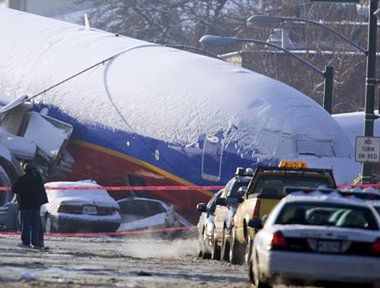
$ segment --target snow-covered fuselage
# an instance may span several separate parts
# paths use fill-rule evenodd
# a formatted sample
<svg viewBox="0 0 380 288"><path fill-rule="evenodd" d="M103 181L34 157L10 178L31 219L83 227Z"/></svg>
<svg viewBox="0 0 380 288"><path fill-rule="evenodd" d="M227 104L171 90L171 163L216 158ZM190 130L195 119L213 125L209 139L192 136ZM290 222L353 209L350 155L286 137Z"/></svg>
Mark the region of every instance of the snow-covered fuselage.
<svg viewBox="0 0 380 288"><path fill-rule="evenodd" d="M233 175L237 166L253 167L259 163L275 165L281 160L306 160L311 167L334 168L338 183L347 183L357 176L358 169L352 158L352 146L336 122L313 100L287 85L261 75L219 60L97 30L87 31L80 26L7 9L0 9L0 37L2 44L0 59L0 92L5 95L1 101L3 105L22 95L33 95L86 68L112 56L116 57L34 99L35 109L49 108L48 115L73 125L74 129L67 149L74 160L71 173L66 176L71 180L90 178L104 185L224 185ZM186 215L193 214L196 202L209 200L211 193L207 191L156 191L151 194L175 205L178 210Z"/></svg>

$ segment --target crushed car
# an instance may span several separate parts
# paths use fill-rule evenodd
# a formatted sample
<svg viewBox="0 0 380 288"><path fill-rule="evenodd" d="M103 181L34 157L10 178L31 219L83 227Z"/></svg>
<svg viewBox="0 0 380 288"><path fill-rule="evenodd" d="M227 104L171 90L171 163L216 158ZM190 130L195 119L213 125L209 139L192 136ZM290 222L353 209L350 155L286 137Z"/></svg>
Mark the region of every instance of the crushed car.
<svg viewBox="0 0 380 288"><path fill-rule="evenodd" d="M117 202L120 208L121 224L118 231L122 231L139 230L157 228L164 228L186 226L192 225L174 211L173 206L159 200L146 198L137 197L133 196L119 200Z"/></svg>
<svg viewBox="0 0 380 288"><path fill-rule="evenodd" d="M51 182L45 184L47 194L49 202L41 206L41 217L44 228L46 232L54 233L59 232L113 232L117 230L121 222L121 218L119 212L119 207L116 201L99 185L95 181L87 180L75 182ZM69 188L75 187L74 190Z"/></svg>

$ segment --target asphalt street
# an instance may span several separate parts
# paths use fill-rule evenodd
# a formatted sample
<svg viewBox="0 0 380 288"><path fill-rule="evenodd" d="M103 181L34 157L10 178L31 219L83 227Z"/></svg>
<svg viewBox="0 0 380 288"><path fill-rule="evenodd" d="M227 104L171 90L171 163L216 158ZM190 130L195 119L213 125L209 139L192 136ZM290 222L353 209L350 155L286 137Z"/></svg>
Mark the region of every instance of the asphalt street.
<svg viewBox="0 0 380 288"><path fill-rule="evenodd" d="M44 252L30 248L24 248L16 246L19 241L19 236L0 235L0 287L158 287L250 287L246 266L238 266L211 260L203 260L196 257L197 249L197 242L195 238L176 240L166 240L145 235L144 238L129 237L117 238L108 236L87 238L83 237L47 237L45 242L50 250Z"/></svg>

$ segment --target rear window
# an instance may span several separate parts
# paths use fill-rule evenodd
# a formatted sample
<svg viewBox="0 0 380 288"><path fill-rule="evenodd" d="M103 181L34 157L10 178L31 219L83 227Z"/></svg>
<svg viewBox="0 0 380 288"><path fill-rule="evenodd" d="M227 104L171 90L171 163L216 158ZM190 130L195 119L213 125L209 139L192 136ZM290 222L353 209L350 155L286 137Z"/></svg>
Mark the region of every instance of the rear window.
<svg viewBox="0 0 380 288"><path fill-rule="evenodd" d="M284 206L274 224L289 224L287 225L297 224L311 226L329 226L345 228L353 228L367 230L379 230L378 225L372 212L369 208L347 205L328 203L317 203L319 202L308 203L303 202L301 203L289 203Z"/></svg>
<svg viewBox="0 0 380 288"><path fill-rule="evenodd" d="M123 214L129 214L137 216L146 217L150 217L157 214L161 213L166 212L166 209L162 206L160 202L155 201L130 199L126 199L126 200L119 201L120 213Z"/></svg>
<svg viewBox="0 0 380 288"><path fill-rule="evenodd" d="M276 199L280 199L287 195L284 190L285 185L286 186L301 187L316 188L322 185L331 186L331 185L326 178L319 177L315 177L291 176L292 177L282 175L274 176L263 176L259 179L255 189L253 193L257 193L257 198Z"/></svg>

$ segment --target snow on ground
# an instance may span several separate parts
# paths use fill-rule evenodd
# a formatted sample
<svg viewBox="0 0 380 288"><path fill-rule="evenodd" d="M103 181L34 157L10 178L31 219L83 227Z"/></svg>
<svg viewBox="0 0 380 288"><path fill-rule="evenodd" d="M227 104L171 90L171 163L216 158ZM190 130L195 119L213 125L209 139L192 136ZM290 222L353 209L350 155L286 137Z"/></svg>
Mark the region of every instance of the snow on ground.
<svg viewBox="0 0 380 288"><path fill-rule="evenodd" d="M197 240L193 238L180 239L172 241L146 237L138 238L80 238L48 237L45 242L51 249L47 252L43 252L14 246L19 237L0 235L0 252L2 259L0 266L0 287L42 287L46 288L59 287L144 287L148 288L157 287L161 288L174 287L190 288L195 287L206 287L215 288L226 287L245 288L249 287L247 268L245 266L233 265L218 261L204 260L196 258L197 248ZM286 288L276 284L275 288Z"/></svg>

